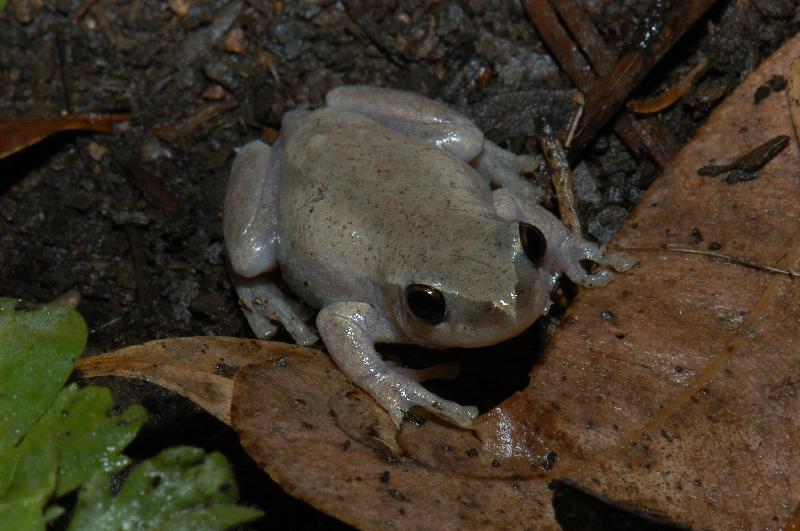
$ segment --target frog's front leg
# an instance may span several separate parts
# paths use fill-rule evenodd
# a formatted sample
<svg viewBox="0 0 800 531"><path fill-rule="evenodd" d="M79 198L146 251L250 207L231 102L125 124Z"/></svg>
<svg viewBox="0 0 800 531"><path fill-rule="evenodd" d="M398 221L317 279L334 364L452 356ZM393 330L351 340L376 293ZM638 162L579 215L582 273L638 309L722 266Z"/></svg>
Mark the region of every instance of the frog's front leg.
<svg viewBox="0 0 800 531"><path fill-rule="evenodd" d="M278 194L280 187L280 163L278 142L272 148L261 141L253 141L242 148L234 161L226 192L223 227L226 251L233 273L232 277L246 317L255 335L260 338L270 338L277 330L271 321L280 321L299 344L313 344L319 339L304 322L306 317L297 308L297 304L290 300L266 274L276 268L278 237L277 228Z"/></svg>
<svg viewBox="0 0 800 531"><path fill-rule="evenodd" d="M498 189L493 192L494 207L497 214L504 219L525 223L531 226L543 236L544 253L543 266L551 270L565 273L572 281L587 287L605 286L613 279L613 273L606 268L592 274L587 273L581 262L587 260L623 272L631 268L636 263L632 257L624 253L607 253L595 244L584 239L580 236L571 233L561 221L541 206L531 204L514 195L510 190Z"/></svg>
<svg viewBox="0 0 800 531"><path fill-rule="evenodd" d="M398 342L397 338L390 325L371 305L359 302L340 302L324 307L317 316L317 327L330 354L340 368L350 380L371 395L390 415L394 423L398 426L412 406L419 406L462 426L469 426L478 413L477 408L458 404L441 398L426 389L416 381L384 361L374 347L376 342Z"/></svg>

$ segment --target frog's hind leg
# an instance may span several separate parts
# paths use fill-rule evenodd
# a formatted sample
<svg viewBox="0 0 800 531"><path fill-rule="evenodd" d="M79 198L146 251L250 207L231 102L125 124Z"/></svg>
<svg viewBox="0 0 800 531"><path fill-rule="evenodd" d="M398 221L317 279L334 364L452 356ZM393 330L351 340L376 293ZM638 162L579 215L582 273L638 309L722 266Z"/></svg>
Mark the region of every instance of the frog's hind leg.
<svg viewBox="0 0 800 531"><path fill-rule="evenodd" d="M234 161L227 186L224 208L223 228L226 252L235 273L244 277L252 277L264 272L273 270L277 264L277 217L278 195L280 187L280 159L272 153L278 153L278 145L274 148L260 141L253 141L241 148Z"/></svg>
<svg viewBox="0 0 800 531"><path fill-rule="evenodd" d="M463 160L470 161L483 151L484 134L471 120L445 105L415 93L392 89L366 86L343 86L330 91L326 97L326 106L360 113L392 129L400 131L445 149Z"/></svg>
<svg viewBox="0 0 800 531"><path fill-rule="evenodd" d="M246 317L255 335L260 338L268 338L275 334L276 328L272 321L280 321L299 344L312 344L319 339L304 322L310 315L304 315L301 305L286 296L267 274L277 267L277 228L278 194L280 187L280 161L276 154L280 152L277 144L272 148L261 141L254 141L243 147L235 159L229 180L225 200L223 225L226 251L233 273L232 277Z"/></svg>
<svg viewBox="0 0 800 531"><path fill-rule="evenodd" d="M516 196L532 204L539 204L543 198L543 191L522 176L526 173L533 173L539 164L539 158L523 155L517 155L502 148L486 139L483 150L474 162L476 170L489 182L511 191Z"/></svg>

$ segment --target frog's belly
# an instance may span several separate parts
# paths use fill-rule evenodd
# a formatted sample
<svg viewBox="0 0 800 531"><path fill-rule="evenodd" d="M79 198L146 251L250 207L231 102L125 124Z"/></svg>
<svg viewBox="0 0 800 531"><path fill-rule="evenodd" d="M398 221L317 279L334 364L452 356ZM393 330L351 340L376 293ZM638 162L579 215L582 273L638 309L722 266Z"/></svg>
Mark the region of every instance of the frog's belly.
<svg viewBox="0 0 800 531"><path fill-rule="evenodd" d="M310 304L318 308L340 300L359 300L379 305L386 287L397 272L417 267L421 256L430 256L440 246L445 246L465 228L480 222L480 217L494 217L489 184L468 164L445 151L356 115L350 120L339 111L333 120L326 116L298 129L287 141L282 159L282 187L279 202L279 262L285 278L293 290Z"/></svg>

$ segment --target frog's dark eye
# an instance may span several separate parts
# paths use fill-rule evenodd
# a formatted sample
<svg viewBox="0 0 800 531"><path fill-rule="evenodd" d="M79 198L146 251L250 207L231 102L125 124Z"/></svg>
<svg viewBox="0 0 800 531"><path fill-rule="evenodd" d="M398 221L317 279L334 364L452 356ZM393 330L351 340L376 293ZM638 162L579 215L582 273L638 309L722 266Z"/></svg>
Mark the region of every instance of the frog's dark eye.
<svg viewBox="0 0 800 531"><path fill-rule="evenodd" d="M419 320L428 324L437 324L441 322L445 319L446 311L446 304L444 296L439 290L429 286L418 284L412 284L406 288L405 293L408 307L413 315Z"/></svg>
<svg viewBox="0 0 800 531"><path fill-rule="evenodd" d="M547 248L547 242L543 233L535 226L525 223L519 223L519 229L522 247L526 255L534 265L539 266L544 258Z"/></svg>

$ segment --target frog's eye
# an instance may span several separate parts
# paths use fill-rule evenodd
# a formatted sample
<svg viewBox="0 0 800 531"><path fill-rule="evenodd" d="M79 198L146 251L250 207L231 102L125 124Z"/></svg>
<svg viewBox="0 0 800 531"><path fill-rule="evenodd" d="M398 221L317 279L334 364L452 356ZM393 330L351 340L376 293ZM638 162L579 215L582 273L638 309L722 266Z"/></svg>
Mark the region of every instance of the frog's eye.
<svg viewBox="0 0 800 531"><path fill-rule="evenodd" d="M445 319L446 311L446 304L444 296L439 290L429 286L418 284L412 284L406 288L405 293L408 307L413 315L418 319L428 324L437 324L441 322Z"/></svg>
<svg viewBox="0 0 800 531"><path fill-rule="evenodd" d="M519 229L522 247L526 255L534 265L539 266L544 258L547 248L547 242L543 233L535 226L525 223L519 223Z"/></svg>

